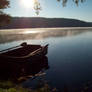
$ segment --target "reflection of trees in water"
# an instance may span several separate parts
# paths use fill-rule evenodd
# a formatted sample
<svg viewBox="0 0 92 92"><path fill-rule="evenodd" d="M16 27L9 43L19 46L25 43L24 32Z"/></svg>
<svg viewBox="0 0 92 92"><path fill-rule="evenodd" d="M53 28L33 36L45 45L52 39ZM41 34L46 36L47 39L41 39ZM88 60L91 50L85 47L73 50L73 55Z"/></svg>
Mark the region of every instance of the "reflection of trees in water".
<svg viewBox="0 0 92 92"><path fill-rule="evenodd" d="M0 43L5 43L15 41L22 40L33 39L37 40L38 39L43 39L51 37L58 37L71 36L77 35L81 33L83 33L88 30L85 30L85 31L81 29L82 30L74 29L62 29L64 30L60 29L51 29L53 30L49 29L47 32L47 30L43 32L37 33L32 33L26 34L21 31L23 30L19 31L8 31L10 32L5 31L1 31L0 34Z"/></svg>

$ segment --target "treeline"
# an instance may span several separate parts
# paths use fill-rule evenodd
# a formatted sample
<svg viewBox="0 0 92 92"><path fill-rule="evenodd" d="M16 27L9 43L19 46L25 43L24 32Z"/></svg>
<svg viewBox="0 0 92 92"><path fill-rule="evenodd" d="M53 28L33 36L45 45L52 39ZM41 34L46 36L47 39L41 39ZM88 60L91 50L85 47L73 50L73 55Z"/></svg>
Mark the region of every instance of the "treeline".
<svg viewBox="0 0 92 92"><path fill-rule="evenodd" d="M35 17L14 17L10 19L12 20L11 21L8 25L1 27L0 26L1 29L5 29L20 28L41 28L56 27L92 27L92 23L91 22L87 22L79 20L74 19L60 18L43 18L39 17L41 18Z"/></svg>

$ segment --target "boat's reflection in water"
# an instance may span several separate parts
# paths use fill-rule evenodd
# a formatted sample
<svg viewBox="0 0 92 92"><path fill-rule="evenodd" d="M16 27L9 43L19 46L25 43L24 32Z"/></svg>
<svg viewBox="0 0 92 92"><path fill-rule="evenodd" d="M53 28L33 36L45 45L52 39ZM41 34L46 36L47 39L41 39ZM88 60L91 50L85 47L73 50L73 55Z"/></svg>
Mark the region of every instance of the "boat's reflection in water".
<svg viewBox="0 0 92 92"><path fill-rule="evenodd" d="M0 80L5 80L18 81L16 82L21 81L25 80L29 78L33 78L35 76L40 76L41 75L41 71L46 70L49 68L48 63L48 58L45 56L44 56L40 58L35 61L30 62L32 61L30 61L26 62L28 61L21 63L23 62L9 62L2 64L0 64Z"/></svg>

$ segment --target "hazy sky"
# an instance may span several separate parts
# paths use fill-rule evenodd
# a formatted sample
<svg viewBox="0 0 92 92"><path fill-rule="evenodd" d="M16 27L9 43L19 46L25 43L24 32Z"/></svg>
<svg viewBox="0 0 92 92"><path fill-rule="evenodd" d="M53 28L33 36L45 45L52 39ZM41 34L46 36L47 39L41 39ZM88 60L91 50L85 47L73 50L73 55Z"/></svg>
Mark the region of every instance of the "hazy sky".
<svg viewBox="0 0 92 92"><path fill-rule="evenodd" d="M6 9L5 12L6 12L12 16L27 17L40 17L55 18L59 18L57 17L62 18L71 18L83 20L92 22L92 0L85 0L87 1L81 4L80 2L78 7L72 2L71 1L73 0L69 0L66 7L63 7L61 3L60 3L55 0L40 0L41 6L42 6L42 10L38 16L36 15L34 10L32 8L28 8L23 5L22 0L10 0L10 8Z"/></svg>

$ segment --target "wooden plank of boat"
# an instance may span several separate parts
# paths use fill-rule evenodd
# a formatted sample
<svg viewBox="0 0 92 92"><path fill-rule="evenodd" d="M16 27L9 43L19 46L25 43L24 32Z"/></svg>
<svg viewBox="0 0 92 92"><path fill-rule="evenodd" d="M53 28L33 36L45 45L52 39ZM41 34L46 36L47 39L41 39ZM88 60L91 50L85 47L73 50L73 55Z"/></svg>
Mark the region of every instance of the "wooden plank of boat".
<svg viewBox="0 0 92 92"><path fill-rule="evenodd" d="M41 57L46 55L48 52L48 44L44 46L38 45L31 45L24 42L24 43L21 44L21 45L14 47L1 51L3 53L0 53L0 59L1 61L0 62L8 61L12 61L21 62L28 60L33 60Z"/></svg>

